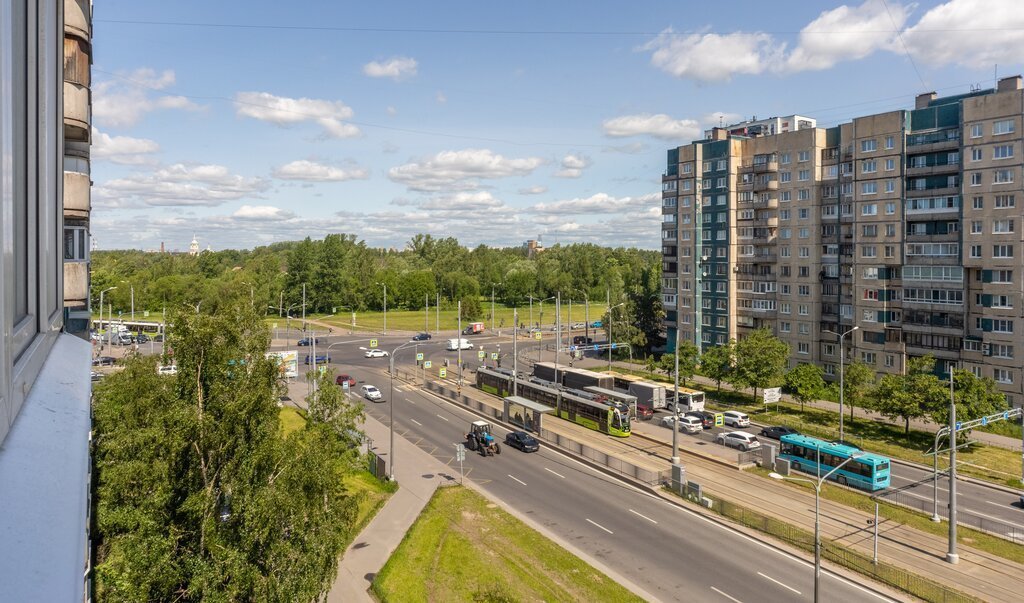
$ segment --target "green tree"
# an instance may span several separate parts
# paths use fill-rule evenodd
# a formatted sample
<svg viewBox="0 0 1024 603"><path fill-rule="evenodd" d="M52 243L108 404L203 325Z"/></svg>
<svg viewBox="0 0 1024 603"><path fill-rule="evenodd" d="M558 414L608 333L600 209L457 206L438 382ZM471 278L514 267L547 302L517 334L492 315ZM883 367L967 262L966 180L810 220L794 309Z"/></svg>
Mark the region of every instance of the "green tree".
<svg viewBox="0 0 1024 603"><path fill-rule="evenodd" d="M941 381L933 373L935 359L929 356L914 358L910 358L907 363L907 373L903 375L885 374L871 393L872 407L886 417L891 419L902 418L905 423L905 433L909 434L909 420L927 416L943 403L946 396L946 391Z"/></svg>
<svg viewBox="0 0 1024 603"><path fill-rule="evenodd" d="M774 386L781 383L789 356L789 346L777 338L767 329L759 329L737 342L735 353L735 368L731 382L740 387L750 387L754 389L754 397L756 402L758 390Z"/></svg>
<svg viewBox="0 0 1024 603"><path fill-rule="evenodd" d="M1007 403L1005 397L999 390L994 380L990 378L979 378L970 371L966 370L954 370L954 386L953 391L958 420L967 421L991 415L1007 409ZM942 385L946 391L944 403L936 403L928 414L932 421L939 425L946 425L949 421L949 409L948 380Z"/></svg>
<svg viewBox="0 0 1024 603"><path fill-rule="evenodd" d="M703 375L716 381L717 388L720 392L722 380L728 381L734 369L736 344L735 340L730 340L727 344L709 348L700 355L700 370Z"/></svg>
<svg viewBox="0 0 1024 603"><path fill-rule="evenodd" d="M823 370L818 365L807 363L801 363L786 373L785 378L786 389L801 403L801 413L806 402L816 400L823 396L825 389L825 384L823 378Z"/></svg>
<svg viewBox="0 0 1024 603"><path fill-rule="evenodd" d="M843 382L843 393L844 403L850 407L850 420L854 420L854 411L856 406L862 406L875 382L875 371L861 361L856 361L844 367Z"/></svg>
<svg viewBox="0 0 1024 603"><path fill-rule="evenodd" d="M358 428L364 419L364 407L359 399L345 394L342 388L335 383L335 373L333 369L326 369L315 376L311 370L308 376L315 381L315 389L306 399L308 411L307 417L314 425L324 424L343 441L350 449L357 445L360 434Z"/></svg>
<svg viewBox="0 0 1024 603"><path fill-rule="evenodd" d="M679 346L677 350L679 357L679 377L684 387L687 379L692 378L697 369L700 355L699 350L691 341L679 341ZM675 354L670 353L662 355L660 366L664 370L671 375L675 369Z"/></svg>
<svg viewBox="0 0 1024 603"><path fill-rule="evenodd" d="M178 375L157 376L154 358L130 357L124 370L103 381L94 392L95 465L97 473L97 599L111 601L173 600L180 601L310 601L325 595L335 578L337 558L348 539L358 503L345 489L342 478L352 471L356 453L337 433L337 424L314 422L284 438L280 425L276 394L278 367L264 356L269 333L247 301L220 306L216 314L198 314L194 308L172 312L168 343L175 351Z"/></svg>

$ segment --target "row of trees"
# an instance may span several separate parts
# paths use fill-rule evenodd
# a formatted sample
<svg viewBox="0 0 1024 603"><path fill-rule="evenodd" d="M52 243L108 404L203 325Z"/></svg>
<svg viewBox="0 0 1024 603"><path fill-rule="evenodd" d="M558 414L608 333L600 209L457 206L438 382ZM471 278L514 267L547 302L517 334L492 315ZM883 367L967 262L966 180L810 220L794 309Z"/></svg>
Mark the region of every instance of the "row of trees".
<svg viewBox="0 0 1024 603"><path fill-rule="evenodd" d="M789 346L777 338L767 329L761 329L743 339L708 349L702 354L691 342L681 342L677 351L679 355L679 376L684 382L699 370L705 376L716 381L718 389L724 381L740 389L753 388L755 397L759 389L782 386L803 406L807 402L828 397L832 392L825 382L822 367L804 362L787 371L790 354ZM872 409L892 420L901 419L908 434L910 420L927 418L940 425L949 421L949 382L936 376L934 356L908 358L906 374L886 374L876 381L874 370L858 360L844 367L843 397L853 419L855 407ZM968 370L953 370L954 395L958 416L972 418L993 414L1007 408L1006 399L992 379L978 377ZM670 373L674 368L675 357L667 353L661 360L661 367Z"/></svg>
<svg viewBox="0 0 1024 603"><path fill-rule="evenodd" d="M214 310L173 313L167 344L176 351L177 376L158 376L154 357L129 357L124 370L95 385L94 418L97 513L96 594L100 601L309 601L321 599L333 582L340 553L353 536L359 500L345 486L345 477L359 471L357 439L362 407L348 403L329 375L322 376L321 395L309 401L309 420L304 427L285 436L279 418L279 367L265 357L269 333L246 299L223 303Z"/></svg>

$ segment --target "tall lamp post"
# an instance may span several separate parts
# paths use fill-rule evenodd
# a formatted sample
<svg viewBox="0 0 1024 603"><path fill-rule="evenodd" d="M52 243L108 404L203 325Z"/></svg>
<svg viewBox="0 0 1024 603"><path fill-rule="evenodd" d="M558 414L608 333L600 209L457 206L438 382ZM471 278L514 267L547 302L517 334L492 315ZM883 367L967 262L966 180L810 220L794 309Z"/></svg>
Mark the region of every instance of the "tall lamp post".
<svg viewBox="0 0 1024 603"><path fill-rule="evenodd" d="M99 325L101 333L100 338L101 345L100 346L101 353L105 348L104 339L103 340L104 334L102 333L103 327L103 300L105 292L112 291L118 288L115 286L102 290L100 293L100 325ZM109 333L107 333L106 336L109 341ZM108 323L109 321L109 314L108 316Z"/></svg>
<svg viewBox="0 0 1024 603"><path fill-rule="evenodd" d="M613 321L612 314L613 310L626 304L626 302L621 302L621 303L611 306L608 311L609 322L608 329L608 370L612 371L612 350L613 342L612 331Z"/></svg>
<svg viewBox="0 0 1024 603"><path fill-rule="evenodd" d="M389 439L390 437L389 448L390 459L389 466L389 479L394 482L394 468L395 458L394 435L394 400L393 395L394 389L393 385L394 379L394 362L397 352L409 346L417 345L420 342L414 341L408 341L393 349L389 357L389 372L390 376L389 393ZM370 349L362 346L359 349L364 351Z"/></svg>
<svg viewBox="0 0 1024 603"><path fill-rule="evenodd" d="M131 319L134 323L134 288L133 284L126 280L121 280L120 283L129 284L130 287L131 299L130 313Z"/></svg>
<svg viewBox="0 0 1024 603"><path fill-rule="evenodd" d="M377 282L376 284L383 286L383 325L382 334L386 334L387 322L386 323L387 315L387 287L386 283Z"/></svg>
<svg viewBox="0 0 1024 603"><path fill-rule="evenodd" d="M839 441L844 442L844 421L843 417L844 403L844 371L845 355L844 338L848 335L859 329L859 326L855 326L841 334L836 332L828 330L824 330L823 332L839 336L840 352L840 406L839 429Z"/></svg>
<svg viewBox="0 0 1024 603"><path fill-rule="evenodd" d="M491 315L492 331L496 330L495 321L495 288L497 285L501 285L504 283L493 283L492 281L491 285L492 289L491 302Z"/></svg>
<svg viewBox="0 0 1024 603"><path fill-rule="evenodd" d="M823 476L817 479L799 478L784 476L775 472L770 473L770 478L778 480L786 480L810 483L815 489L815 513L814 546L815 560L814 583L814 599L815 603L819 602L821 565L820 556L820 490L822 485L826 480L830 476L848 463L864 455L858 452L853 454Z"/></svg>

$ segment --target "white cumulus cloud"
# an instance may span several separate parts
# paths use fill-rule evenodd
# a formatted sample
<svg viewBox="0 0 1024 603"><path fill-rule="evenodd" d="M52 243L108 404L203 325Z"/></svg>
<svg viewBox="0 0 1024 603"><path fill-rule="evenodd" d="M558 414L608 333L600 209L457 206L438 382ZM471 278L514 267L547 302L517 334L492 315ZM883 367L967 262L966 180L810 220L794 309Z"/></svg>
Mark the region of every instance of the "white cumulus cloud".
<svg viewBox="0 0 1024 603"><path fill-rule="evenodd" d="M522 188L518 189L518 193L522 195L531 195L542 194L548 191L548 187L541 185L534 185L534 186Z"/></svg>
<svg viewBox="0 0 1024 603"><path fill-rule="evenodd" d="M364 74L370 77L379 78L388 78L398 81L417 75L418 63L414 58L406 57L393 57L385 61L373 61L364 65L363 70Z"/></svg>
<svg viewBox="0 0 1024 603"><path fill-rule="evenodd" d="M130 72L117 74L114 78L94 83L92 88L93 100L93 115L95 123L104 127L129 127L135 125L147 114L158 110L171 109L197 111L203 108L185 97L159 92L174 84L176 79L174 71L168 70L158 73L154 69L144 68Z"/></svg>
<svg viewBox="0 0 1024 603"><path fill-rule="evenodd" d="M958 64L973 68L988 68L995 64L1019 64L1024 53L1024 8L1018 0L950 0L931 9L914 25L904 32L904 39L913 57L931 65Z"/></svg>
<svg viewBox="0 0 1024 603"><path fill-rule="evenodd" d="M799 44L787 57L784 69L792 72L827 69L844 60L859 60L880 49L895 49L897 31L904 26L911 8L891 1L888 6L881 0L868 0L856 7L843 5L831 10L823 11L817 18L802 29L799 36Z"/></svg>
<svg viewBox="0 0 1024 603"><path fill-rule="evenodd" d="M104 201L96 205L112 207L135 206L217 206L229 201L258 195L269 188L269 182L260 178L247 178L230 172L225 166L208 164L187 164L179 163L158 168L146 173L141 173L106 181L94 187L98 198Z"/></svg>
<svg viewBox="0 0 1024 603"><path fill-rule="evenodd" d="M273 176L280 179L319 182L336 182L357 179L365 179L369 178L369 172L364 168L358 167L351 169L344 169L307 160L295 160L274 170Z"/></svg>
<svg viewBox="0 0 1024 603"><path fill-rule="evenodd" d="M431 157L390 168L387 176L393 181L416 191L471 190L479 187L478 181L482 179L496 179L530 174L544 162L541 158L531 157L515 159L496 154L487 149L466 149L457 151L443 151Z"/></svg>
<svg viewBox="0 0 1024 603"><path fill-rule="evenodd" d="M598 193L586 198L577 198L537 204L525 210L531 213L553 215L583 215L640 212L660 205L660 193L652 193L635 197L629 196L617 198L605 193Z"/></svg>
<svg viewBox="0 0 1024 603"><path fill-rule="evenodd" d="M318 124L328 136L335 138L349 138L359 136L361 132L358 127L344 121L355 115L353 110L343 102L316 99L280 97L264 92L238 92L234 99L237 115L268 122L284 127L309 121Z"/></svg>
<svg viewBox="0 0 1024 603"><path fill-rule="evenodd" d="M651 63L656 67L676 77L707 82L727 81L735 74L758 74L764 71L768 65L781 59L785 48L769 34L740 32L725 34L710 33L681 35L669 28L640 48L645 51L651 51Z"/></svg>
<svg viewBox="0 0 1024 603"><path fill-rule="evenodd" d="M232 214L232 217L247 220L287 220L295 217L295 213L272 206L259 206L243 205Z"/></svg>
<svg viewBox="0 0 1024 603"><path fill-rule="evenodd" d="M578 178L582 176L583 170L590 166L591 162L590 158L582 155L572 154L568 154L563 158L561 163L562 169L554 174L556 177L565 178Z"/></svg>
<svg viewBox="0 0 1024 603"><path fill-rule="evenodd" d="M665 114L638 114L616 117L603 121L603 128L606 135L612 137L625 137L646 135L665 140L689 140L699 137L701 133L700 125L696 120L688 119L675 119Z"/></svg>
<svg viewBox="0 0 1024 603"><path fill-rule="evenodd" d="M159 144L153 140L123 136L114 136L101 132L93 126L92 131L92 143L90 153L93 159L110 161L114 163L126 165L139 165L150 164L156 161L152 154L158 153L160 149Z"/></svg>

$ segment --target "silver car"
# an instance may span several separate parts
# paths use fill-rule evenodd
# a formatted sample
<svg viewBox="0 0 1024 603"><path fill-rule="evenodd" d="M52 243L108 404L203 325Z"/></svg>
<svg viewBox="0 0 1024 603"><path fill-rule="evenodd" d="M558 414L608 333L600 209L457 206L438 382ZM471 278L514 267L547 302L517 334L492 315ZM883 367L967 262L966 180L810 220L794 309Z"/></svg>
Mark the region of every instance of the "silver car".
<svg viewBox="0 0 1024 603"><path fill-rule="evenodd" d="M374 386L369 384L361 386L361 390L364 397L369 400L375 402L382 401L383 399L382 392Z"/></svg>
<svg viewBox="0 0 1024 603"><path fill-rule="evenodd" d="M721 433L716 436L716 443L730 447L736 448L744 452L750 450L759 448L761 444L754 435L746 432L738 431Z"/></svg>

